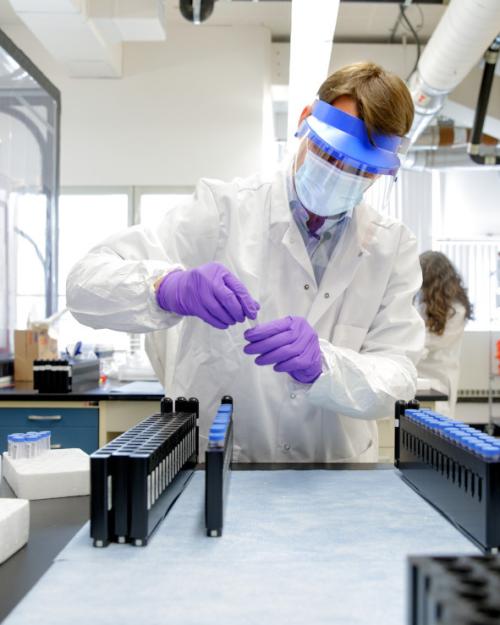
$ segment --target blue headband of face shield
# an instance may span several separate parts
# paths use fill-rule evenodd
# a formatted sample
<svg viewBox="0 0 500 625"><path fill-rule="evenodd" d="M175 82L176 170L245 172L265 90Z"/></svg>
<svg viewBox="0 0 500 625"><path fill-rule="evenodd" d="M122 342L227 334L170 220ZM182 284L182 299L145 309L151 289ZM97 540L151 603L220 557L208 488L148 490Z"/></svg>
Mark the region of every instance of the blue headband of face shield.
<svg viewBox="0 0 500 625"><path fill-rule="evenodd" d="M384 174L395 175L400 166L398 154L402 139L395 135L384 135L376 133L371 133L371 141L365 124L360 118L350 115L339 109L321 100L316 100L312 108L312 113L302 123L296 134L299 138L305 134L323 151L337 159L357 169L374 174Z"/></svg>

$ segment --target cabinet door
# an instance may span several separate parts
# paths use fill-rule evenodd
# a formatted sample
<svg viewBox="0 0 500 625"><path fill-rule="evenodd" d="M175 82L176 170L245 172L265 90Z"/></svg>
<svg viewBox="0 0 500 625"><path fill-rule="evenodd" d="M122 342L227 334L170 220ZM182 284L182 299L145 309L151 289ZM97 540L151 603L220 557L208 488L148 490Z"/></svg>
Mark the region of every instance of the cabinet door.
<svg viewBox="0 0 500 625"><path fill-rule="evenodd" d="M40 408L36 407L24 408L0 408L0 452L6 451L7 445L7 435L16 432L51 430L51 443L58 448L80 448L90 454L98 448L98 428L99 412L97 408L60 408L56 406L52 408Z"/></svg>

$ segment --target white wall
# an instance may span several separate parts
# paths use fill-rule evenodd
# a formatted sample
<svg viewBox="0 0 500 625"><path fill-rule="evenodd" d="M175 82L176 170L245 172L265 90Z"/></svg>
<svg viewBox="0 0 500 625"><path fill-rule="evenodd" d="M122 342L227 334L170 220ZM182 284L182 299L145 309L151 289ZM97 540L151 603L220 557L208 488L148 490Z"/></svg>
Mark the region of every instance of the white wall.
<svg viewBox="0 0 500 625"><path fill-rule="evenodd" d="M500 237L500 171L458 171L442 172L442 235L451 238L473 238L491 235Z"/></svg>
<svg viewBox="0 0 500 625"><path fill-rule="evenodd" d="M62 108L61 185L193 185L201 176L228 178L253 172L262 166L264 151L263 134L268 128L268 113L263 103L270 84L270 32L264 28L189 27L170 32L166 43L128 44L124 46L124 74L122 79L70 79L23 25L6 27L5 31L62 92Z"/></svg>

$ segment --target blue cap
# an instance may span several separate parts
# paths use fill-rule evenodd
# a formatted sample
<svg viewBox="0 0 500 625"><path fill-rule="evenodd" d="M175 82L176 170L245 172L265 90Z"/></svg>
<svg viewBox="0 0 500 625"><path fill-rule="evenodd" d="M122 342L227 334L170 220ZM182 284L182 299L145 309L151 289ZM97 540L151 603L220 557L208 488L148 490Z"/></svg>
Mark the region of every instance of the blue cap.
<svg viewBox="0 0 500 625"><path fill-rule="evenodd" d="M210 428L210 432L216 433L214 432L220 432L225 433L227 430L227 426L224 424L220 424L216 423L218 424L213 424Z"/></svg>
<svg viewBox="0 0 500 625"><path fill-rule="evenodd" d="M25 442L25 435L21 433L14 433L9 435L8 436L8 441L15 442Z"/></svg>
<svg viewBox="0 0 500 625"><path fill-rule="evenodd" d="M225 436L224 433L218 432L210 432L208 438L209 442L215 442L224 441Z"/></svg>
<svg viewBox="0 0 500 625"><path fill-rule="evenodd" d="M500 458L500 448L492 445L484 444L478 444L479 452L485 457L492 459L496 458Z"/></svg>
<svg viewBox="0 0 500 625"><path fill-rule="evenodd" d="M214 420L216 419L223 420L229 422L231 419L231 414L226 412L218 412L216 415Z"/></svg>
<svg viewBox="0 0 500 625"><path fill-rule="evenodd" d="M37 432L29 432L25 434L25 440L28 442L35 442L39 440L40 440L41 437L39 433Z"/></svg>
<svg viewBox="0 0 500 625"><path fill-rule="evenodd" d="M394 175L400 167L398 152L401 142L401 137L394 135L385 135L373 132L369 134L366 126L363 120L347 113L321 100L316 100L312 108L312 113L303 122L295 136L301 137L309 130L308 137L323 151L356 168L375 174L387 174Z"/></svg>

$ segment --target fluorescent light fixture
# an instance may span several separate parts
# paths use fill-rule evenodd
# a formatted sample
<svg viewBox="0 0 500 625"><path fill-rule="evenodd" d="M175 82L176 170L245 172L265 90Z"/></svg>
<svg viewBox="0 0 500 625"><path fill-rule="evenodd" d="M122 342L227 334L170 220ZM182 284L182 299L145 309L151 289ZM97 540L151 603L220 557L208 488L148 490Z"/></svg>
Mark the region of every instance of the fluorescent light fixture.
<svg viewBox="0 0 500 625"><path fill-rule="evenodd" d="M328 75L332 47L340 0L292 0L292 7L290 55L288 132L289 142L297 128L299 118L304 106L313 102L319 87Z"/></svg>

